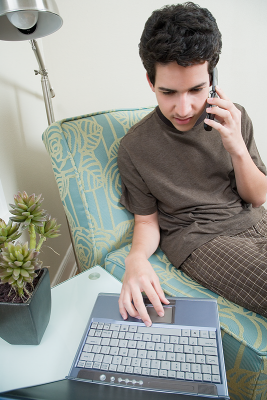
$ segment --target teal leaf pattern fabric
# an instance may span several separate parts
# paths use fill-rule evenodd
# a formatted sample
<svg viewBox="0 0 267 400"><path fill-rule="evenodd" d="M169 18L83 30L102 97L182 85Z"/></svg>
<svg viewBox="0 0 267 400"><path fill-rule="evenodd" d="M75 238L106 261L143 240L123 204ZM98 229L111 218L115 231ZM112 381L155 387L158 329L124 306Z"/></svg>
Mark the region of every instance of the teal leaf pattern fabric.
<svg viewBox="0 0 267 400"><path fill-rule="evenodd" d="M121 191L121 183L117 163L117 154L120 140L133 125L154 109L153 107L127 110L112 110L85 115L56 122L49 126L43 135L43 141L50 156L55 177L64 209L70 226L80 267L83 271L97 264L104 267L118 279L123 280L125 269L124 260L130 250L134 223L133 216L119 202ZM167 295L197 297L216 298L219 310L229 391L231 400L267 400L267 319L232 303L206 289L175 268L159 248L149 260L158 275L163 289Z"/></svg>

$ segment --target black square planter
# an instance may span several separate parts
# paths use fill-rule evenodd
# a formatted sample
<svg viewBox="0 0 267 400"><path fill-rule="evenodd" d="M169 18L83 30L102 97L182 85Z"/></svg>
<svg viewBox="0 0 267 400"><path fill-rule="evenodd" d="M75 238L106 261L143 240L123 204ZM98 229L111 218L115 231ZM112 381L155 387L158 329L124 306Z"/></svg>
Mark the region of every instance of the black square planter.
<svg viewBox="0 0 267 400"><path fill-rule="evenodd" d="M37 345L40 343L50 318L51 310L51 289L48 269L44 267L44 271L30 299L24 303L0 303L0 337L11 344L22 345Z"/></svg>

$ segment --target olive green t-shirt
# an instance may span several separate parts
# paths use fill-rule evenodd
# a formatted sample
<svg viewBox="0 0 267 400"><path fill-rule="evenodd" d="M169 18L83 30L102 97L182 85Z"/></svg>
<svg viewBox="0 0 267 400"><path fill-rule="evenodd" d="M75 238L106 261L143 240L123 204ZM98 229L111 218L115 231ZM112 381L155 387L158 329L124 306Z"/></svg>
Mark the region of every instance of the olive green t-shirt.
<svg viewBox="0 0 267 400"><path fill-rule="evenodd" d="M132 127L121 141L118 154L118 162L122 183L122 193L120 201L130 212L140 215L148 215L158 211L158 216L161 235L160 246L174 266L179 267L195 249L219 235L239 233L258 222L264 212L264 207L254 208L243 201L237 191L234 171L230 155L224 148L219 132L214 130L206 132L201 120L190 130L186 132L178 131L161 113L158 107L138 123ZM253 129L251 121L244 108L236 104L242 114L242 134L249 152L254 162L261 171L266 175L266 169L259 155L253 136Z"/></svg>

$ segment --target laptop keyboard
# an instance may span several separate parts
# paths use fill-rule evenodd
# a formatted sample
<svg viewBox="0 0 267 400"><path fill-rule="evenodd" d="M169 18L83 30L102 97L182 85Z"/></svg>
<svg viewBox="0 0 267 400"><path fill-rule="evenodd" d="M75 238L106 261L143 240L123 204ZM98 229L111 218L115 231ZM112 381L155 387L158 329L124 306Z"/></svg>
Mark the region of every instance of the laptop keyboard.
<svg viewBox="0 0 267 400"><path fill-rule="evenodd" d="M204 328L192 328L176 326L168 328L156 326L148 327L124 323L114 323L92 322L82 350L77 361L76 367L89 370L96 370L138 375L208 383L209 382L216 384L221 382L217 349L216 330L208 330Z"/></svg>

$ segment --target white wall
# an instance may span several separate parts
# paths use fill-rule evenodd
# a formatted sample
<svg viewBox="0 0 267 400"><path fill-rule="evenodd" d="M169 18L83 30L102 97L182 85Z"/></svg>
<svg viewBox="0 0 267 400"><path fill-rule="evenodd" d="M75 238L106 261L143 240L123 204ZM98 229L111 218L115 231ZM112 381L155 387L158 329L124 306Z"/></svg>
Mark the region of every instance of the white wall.
<svg viewBox="0 0 267 400"><path fill-rule="evenodd" d="M96 1L86 0L72 1L68 0L56 0L64 21L63 26L58 32L45 38L41 42L43 46L46 64L51 82L57 95L53 101L56 120L106 109L146 106L155 104L155 98L147 84L143 67L138 54L138 44L145 22L153 10L169 3L162 0L103 0ZM28 42L0 42L0 177L7 202L12 202L13 194L20 190L25 190L29 192L42 193L45 199L44 207L63 224L61 237L47 243L61 255L56 257L48 248L42 257L46 264L51 265L51 274L53 279L70 243L64 215L48 156L41 139L41 135L47 125L39 77L35 77L33 70L37 68L36 60ZM232 100L245 106L254 123L256 141L263 160L267 165L267 141L264 129L266 101L267 75L267 41L267 4L266 0L198 0L198 4L210 9L217 21L223 36L223 48L219 68L219 84Z"/></svg>
<svg viewBox="0 0 267 400"><path fill-rule="evenodd" d="M163 0L104 0L97 1L87 0L72 1L56 0L64 22L62 28L55 34L43 39L44 50L51 79L56 89L55 107L57 118L63 118L107 109L145 106L155 104L154 95L149 88L145 78L145 72L138 54L138 44L145 22L153 10L170 3ZM254 123L256 141L263 160L267 165L267 136L263 130L263 124L266 106L267 72L267 0L198 0L198 4L209 9L216 18L223 37L223 46L219 69L219 83L230 99L245 106Z"/></svg>

